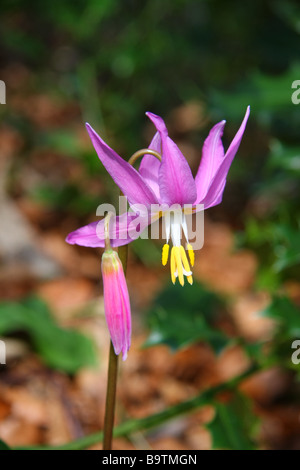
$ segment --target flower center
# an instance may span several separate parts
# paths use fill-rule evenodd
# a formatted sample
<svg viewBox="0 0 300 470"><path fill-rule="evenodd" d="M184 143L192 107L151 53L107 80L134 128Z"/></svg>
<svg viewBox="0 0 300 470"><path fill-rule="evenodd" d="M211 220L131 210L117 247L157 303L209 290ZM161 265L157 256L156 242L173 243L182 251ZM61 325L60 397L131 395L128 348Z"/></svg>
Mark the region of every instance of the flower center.
<svg viewBox="0 0 300 470"><path fill-rule="evenodd" d="M162 252L162 263L164 266L167 264L169 256L169 240L171 237L173 245L171 249L170 264L171 276L173 284L175 283L177 276L182 287L184 284L184 276L186 276L189 283L193 284L192 272L190 266L194 266L194 254L193 249L188 239L188 233L186 219L184 213L181 209L177 210L169 211L164 212L165 227L166 235L166 243L163 247ZM187 243L186 247L188 254L188 258L184 248L181 243L181 237L182 231Z"/></svg>

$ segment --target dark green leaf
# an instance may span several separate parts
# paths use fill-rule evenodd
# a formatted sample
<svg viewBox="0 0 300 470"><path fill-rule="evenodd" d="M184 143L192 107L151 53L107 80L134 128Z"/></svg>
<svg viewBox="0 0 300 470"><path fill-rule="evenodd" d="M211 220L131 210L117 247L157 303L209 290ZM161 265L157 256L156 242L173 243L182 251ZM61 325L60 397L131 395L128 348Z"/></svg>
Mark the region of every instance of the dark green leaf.
<svg viewBox="0 0 300 470"><path fill-rule="evenodd" d="M165 343L175 350L179 348L198 341L205 341L209 343L215 352L219 353L230 341L226 335L218 329L214 327L214 322L220 313L222 303L218 297L213 293L208 291L197 282L192 286L188 285L183 288L179 285L169 285L157 298L154 305L148 313L147 317L147 321L151 331L149 338L146 342L146 346L151 346L157 344Z"/></svg>
<svg viewBox="0 0 300 470"><path fill-rule="evenodd" d="M17 331L25 331L30 337L37 350L47 364L52 367L70 373L74 373L82 367L96 365L95 351L91 340L80 333L74 330L65 329L58 326L51 315L47 306L44 302L36 298L30 298L22 303L8 302L4 302L0 304L0 334L3 335Z"/></svg>
<svg viewBox="0 0 300 470"><path fill-rule="evenodd" d="M241 450L253 450L254 446L251 437L256 421L251 412L248 401L243 396L237 396L234 400L229 403L216 403L215 416L212 422L207 427L211 434L212 438L213 448L216 449Z"/></svg>
<svg viewBox="0 0 300 470"><path fill-rule="evenodd" d="M145 249L145 240L139 237L132 245L132 249L137 257L142 261L144 265L149 267L158 265L161 261L161 250L151 239L147 240L147 246Z"/></svg>
<svg viewBox="0 0 300 470"><path fill-rule="evenodd" d="M291 338L300 338L300 310L289 298L285 297L275 297L272 302L266 309L261 312L262 315L270 317L276 320L280 328L281 335L285 335Z"/></svg>
<svg viewBox="0 0 300 470"><path fill-rule="evenodd" d="M4 441L0 440L0 450L11 450L9 447Z"/></svg>

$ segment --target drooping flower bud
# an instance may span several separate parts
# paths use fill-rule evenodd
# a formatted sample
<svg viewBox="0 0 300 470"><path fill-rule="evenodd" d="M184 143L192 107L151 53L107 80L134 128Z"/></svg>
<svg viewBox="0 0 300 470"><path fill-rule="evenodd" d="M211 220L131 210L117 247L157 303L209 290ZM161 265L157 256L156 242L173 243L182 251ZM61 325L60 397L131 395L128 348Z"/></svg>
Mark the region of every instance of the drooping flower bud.
<svg viewBox="0 0 300 470"><path fill-rule="evenodd" d="M127 354L130 347L131 339L131 314L130 303L127 285L122 264L117 252L113 250L110 246L108 238L108 228L109 216L107 222L107 229L106 248L103 254L101 266L103 282L105 315L107 324L116 355L119 355L122 351L123 360L127 359Z"/></svg>

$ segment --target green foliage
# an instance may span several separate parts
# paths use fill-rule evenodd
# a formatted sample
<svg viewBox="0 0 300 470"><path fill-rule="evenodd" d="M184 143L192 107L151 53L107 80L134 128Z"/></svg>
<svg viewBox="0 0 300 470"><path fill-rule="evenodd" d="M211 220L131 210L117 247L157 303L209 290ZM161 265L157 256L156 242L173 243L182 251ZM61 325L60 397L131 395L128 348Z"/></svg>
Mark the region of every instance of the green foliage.
<svg viewBox="0 0 300 470"><path fill-rule="evenodd" d="M13 61L18 58L37 70L41 88L48 87L66 96L73 96L81 101L84 119L89 120L103 133L108 129L114 129L114 134L126 144L129 151L134 150L141 145L142 115L147 110L166 115L173 106L194 98L214 105L215 114L224 116L225 111L239 121L246 104L253 104L253 113L259 112L262 121L273 112L280 119L283 106L290 102L290 87L299 70L297 16L291 13L298 10L297 4L291 0L272 2L265 0L255 0L250 3L237 5L235 1L185 0L147 0L143 2L136 0L119 1L115 0L66 1L62 2L57 0L43 4L37 0L31 2L17 1L3 1L1 10L3 21L0 38L4 54ZM20 15L24 26L20 28Z"/></svg>
<svg viewBox="0 0 300 470"><path fill-rule="evenodd" d="M75 184L66 184L59 188L55 185L48 185L44 184L33 189L30 195L33 200L43 204L46 207L56 211L72 213L78 216L86 216L95 213L99 203L99 197L93 196L82 190Z"/></svg>
<svg viewBox="0 0 300 470"><path fill-rule="evenodd" d="M274 335L269 345L266 361L271 365L280 365L287 369L297 370L300 368L292 362L291 357L292 353L291 346L293 341L300 338L300 310L289 298L276 296L271 303L261 314L275 320L276 326Z"/></svg>
<svg viewBox="0 0 300 470"><path fill-rule="evenodd" d="M286 178L290 175L296 178L300 175L300 146L292 146L284 144L279 141L274 139L271 146L271 153L270 157L267 162L268 168L272 169L283 170Z"/></svg>
<svg viewBox="0 0 300 470"><path fill-rule="evenodd" d="M296 13L299 8L295 0L259 0L239 5L233 0L228 2L203 0L198 2L193 0L147 0L141 3L137 0L120 1L116 0L66 2L54 1L43 4L37 0L31 2L15 1L2 1L1 11L3 27L0 32L3 57L12 62L20 62L36 72L32 83L34 92L50 92L63 102L73 100L79 104L83 123L89 121L107 142L126 158L138 148L144 146L148 139L143 132L147 120L144 115L147 109L167 117L176 106L193 99L202 104L207 124L194 139L199 149L212 122L225 117L228 121L224 138L226 147L227 136L240 120L247 104L251 105L252 110L248 128L241 147L243 151L249 128L254 129L253 142L258 142L258 148L251 148L251 161L244 160L242 155L234 162L230 178L237 174L242 194L241 200L247 202L261 181L267 186L274 183L273 177L261 173L268 160L265 149L269 142L260 142L262 129L287 143L298 140L300 120L298 109L291 101L291 84L299 75L298 26ZM98 175L104 181L102 168L93 150L87 153L79 148L73 127L68 131L60 127L40 131L25 124L19 116L2 107L0 111L8 114L10 121L16 123L36 143L46 140L48 149L60 151L79 160L83 165L82 180ZM71 191L66 180L67 190L60 189L57 204L52 190L42 196L44 201L48 196L48 204L55 208L59 205L81 216L90 213L93 202L92 195L86 202L80 193L88 190L78 182L79 192ZM288 167L297 165L297 160L289 161L288 157L282 159ZM106 193L110 196L110 185L104 185ZM69 199L71 193L73 199L72 204Z"/></svg>
<svg viewBox="0 0 300 470"><path fill-rule="evenodd" d="M272 336L267 340L243 344L245 350L251 359L263 369L268 367L279 366L288 371L299 371L299 366L291 361L292 352L291 348L293 341L300 338L300 308L287 297L275 295L269 305L263 310L259 312L260 315L274 320L274 326Z"/></svg>
<svg viewBox="0 0 300 470"><path fill-rule="evenodd" d="M0 451L5 450L11 450L9 447L4 441L0 440Z"/></svg>
<svg viewBox="0 0 300 470"><path fill-rule="evenodd" d="M65 329L58 326L51 315L47 306L43 301L37 298L29 298L21 303L11 302L2 302L0 305L0 335L12 334L16 332L26 332L29 336L35 348L45 362L51 367L69 373L74 373L84 366L96 366L96 361L95 350L90 340L77 331Z"/></svg>
<svg viewBox="0 0 300 470"><path fill-rule="evenodd" d="M274 293L283 280L294 275L293 267L297 272L300 261L299 242L299 229L287 223L278 224L275 220L271 220L263 222L253 218L247 220L244 236L244 241L248 246L252 247L261 258L261 263L259 273L257 279L257 286L261 288L266 288Z"/></svg>
<svg viewBox="0 0 300 470"><path fill-rule="evenodd" d="M156 266L160 263L161 259L161 248L153 241L149 238L146 242L148 247L145 250L145 240L139 237L131 246L131 248L134 253L138 258L138 259L142 261L145 266L150 267Z"/></svg>
<svg viewBox="0 0 300 470"><path fill-rule="evenodd" d="M145 346L150 346L163 343L168 345L174 350L196 342L203 341L208 342L215 352L219 353L229 344L230 340L227 336L214 325L222 309L222 303L215 293L210 292L198 283L194 283L193 286L187 286L183 289L180 285L168 285L159 295L147 315L147 323L151 332L149 337L146 342Z"/></svg>
<svg viewBox="0 0 300 470"><path fill-rule="evenodd" d="M272 4L273 11L275 11L281 19L282 19L298 33L300 32L300 27L299 22L300 12L299 3L295 0L291 0L284 2L280 0L275 0Z"/></svg>
<svg viewBox="0 0 300 470"><path fill-rule="evenodd" d="M252 438L253 433L258 423L252 412L250 403L244 396L236 394L230 402L226 403L215 402L215 416L212 422L207 427L211 434L212 439L213 449L240 450L252 450L255 448Z"/></svg>
<svg viewBox="0 0 300 470"><path fill-rule="evenodd" d="M289 298L283 297L275 297L272 303L262 312L262 315L275 319L278 323L280 335L283 336L285 335L288 339L293 339L300 338L300 310Z"/></svg>
<svg viewBox="0 0 300 470"><path fill-rule="evenodd" d="M265 289L275 293L286 279L299 279L300 252L299 250L300 208L299 175L300 146L283 143L278 140L273 139L270 145L270 152L264 170L256 183L253 197L254 203L254 213L246 217L244 233L238 236L238 243L254 250L260 259L260 266L256 282L257 287Z"/></svg>
<svg viewBox="0 0 300 470"><path fill-rule="evenodd" d="M295 109L291 101L291 96L293 91L291 87L296 77L300 76L300 63L296 62L284 73L276 76L259 71L251 72L248 76L244 83L239 83L236 89L230 92L218 91L214 90L212 93L212 100L215 105L224 110L228 116L238 119L242 109L246 109L248 104L252 104L252 110L255 115L255 119L259 120L260 124L270 126L277 117L277 113L281 113L281 117L285 116L290 121L289 125L291 126L291 113ZM293 117L296 125L299 121L299 116L297 112Z"/></svg>

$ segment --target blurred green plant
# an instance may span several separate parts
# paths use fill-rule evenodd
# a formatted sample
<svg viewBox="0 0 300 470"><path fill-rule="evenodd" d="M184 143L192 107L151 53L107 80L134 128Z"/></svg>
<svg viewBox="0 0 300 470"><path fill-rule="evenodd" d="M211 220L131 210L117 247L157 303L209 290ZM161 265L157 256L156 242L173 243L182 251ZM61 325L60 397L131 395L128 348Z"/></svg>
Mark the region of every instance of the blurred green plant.
<svg viewBox="0 0 300 470"><path fill-rule="evenodd" d="M1 452L3 450L11 450L9 447L4 441L0 440L0 448Z"/></svg>
<svg viewBox="0 0 300 470"><path fill-rule="evenodd" d="M150 334L144 346L148 347L159 344L166 344L174 350L187 346L200 341L204 341L210 345L216 353L220 353L232 341L218 328L213 324L217 322L220 315L222 307L222 301L217 295L209 291L203 286L196 282L192 286L188 286L184 289L179 285L168 285L159 295L155 300L153 305L147 313L147 325L150 330Z"/></svg>
<svg viewBox="0 0 300 470"><path fill-rule="evenodd" d="M7 61L20 60L36 71L35 79L40 90L51 89L63 96L72 97L80 100L84 116L106 137L107 129L114 129L115 134L122 139L130 153L140 146L142 126L141 117L147 109L162 115L175 106L191 99L216 104L215 111L240 119L240 109L249 103L256 106L261 116L275 112L279 118L281 110L279 105L289 103L290 80L297 78L299 29L295 14L298 9L296 0L284 0L273 2L266 0L255 0L245 5L237 5L235 1L185 0L147 0L141 3L137 0L94 0L73 2L69 0L62 2L58 0L43 5L37 0L29 2L3 0L1 13L3 18L0 36L2 47L2 57ZM230 92L234 95L234 99L225 100ZM297 120L297 112L292 116Z"/></svg>
<svg viewBox="0 0 300 470"><path fill-rule="evenodd" d="M300 121L298 109L291 101L291 84L299 75L299 29L295 13L299 8L296 0L255 0L246 4L237 5L235 1L185 0L147 0L141 3L137 0L91 0L87 2L55 1L42 5L39 1L3 0L1 7L2 16L0 65L25 64L32 77L24 92L44 93L54 96L63 103L73 101L80 104L81 121L87 120L125 159L145 143L143 112L147 110L166 116L177 106L190 100L197 101L202 108L206 123L196 136L191 130L190 139L198 146L198 140L205 138L210 123L225 117L234 124L240 120L241 112L249 103L252 108L251 121L253 129L253 142L257 142L250 159L239 158L235 163L230 179L238 181L232 192L239 191L242 211L263 175L262 168L267 159L264 148L272 134L290 143L297 140ZM83 163L82 179L74 181L80 191L72 191L67 180L58 197L54 197L55 186L41 197L43 202L47 196L47 205L66 207L76 215L83 216L88 214L94 199L84 181L96 175L105 182L94 152L86 152L79 148L73 129L62 129L60 123L41 130L7 106L0 109L8 122L19 128L28 146L38 146L44 140L51 151L57 150ZM104 184L106 193L113 199L109 185ZM83 188L88 195L88 201L84 201L81 194ZM68 199L72 192L72 203ZM228 189L226 198L231 197ZM272 181L264 178L266 184Z"/></svg>
<svg viewBox="0 0 300 470"><path fill-rule="evenodd" d="M93 366L97 365L95 349L90 339L77 331L59 327L51 315L47 305L40 298L32 297L25 300L21 303L13 302L0 302L0 335L2 336L19 332L27 333L35 349L47 365L57 370L63 371L72 374L76 373L81 367Z"/></svg>
<svg viewBox="0 0 300 470"><path fill-rule="evenodd" d="M300 252L299 248L300 214L299 170L300 152L300 146L293 146L285 145L276 140L272 144L268 162L263 171L262 179L257 182L249 212L245 216L245 231L237 235L237 246L248 246L255 251L259 258L260 265L256 281L257 288L263 288L275 293L284 282L290 279L299 279Z"/></svg>
<svg viewBox="0 0 300 470"><path fill-rule="evenodd" d="M274 335L267 345L267 351L264 356L266 357L266 365L271 366L275 365L281 367L286 370L290 370L296 372L296 377L300 378L299 369L291 360L292 353L292 349L291 349L293 341L300 338L300 308L295 305L288 297L282 296L275 296L267 308L262 311L260 315L271 318L275 321Z"/></svg>
<svg viewBox="0 0 300 470"><path fill-rule="evenodd" d="M256 446L255 443L255 435L259 425L259 418L254 414L252 409L253 405L246 397L239 393L235 393L229 402L217 402L213 403L215 408L215 414L214 418L207 426L212 438L212 445L213 449L242 450L254 450Z"/></svg>
<svg viewBox="0 0 300 470"><path fill-rule="evenodd" d="M185 289L175 286L167 285L156 298L146 315L146 322L150 335L143 346L148 347L159 344L166 344L174 351L192 344L203 342L209 345L217 355L226 348L234 344L239 344L252 361L259 365L262 369L276 365L292 371L298 368L291 362L291 345L294 340L300 338L300 310L298 306L282 293L272 296L269 304L264 310L255 312L263 317L268 317L274 320L273 331L268 340L249 341L237 336L229 336L219 328L220 321L226 314L226 306L227 300L210 291L204 286L196 282L194 285Z"/></svg>

